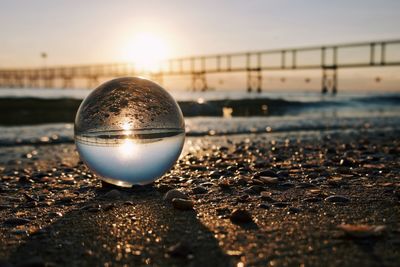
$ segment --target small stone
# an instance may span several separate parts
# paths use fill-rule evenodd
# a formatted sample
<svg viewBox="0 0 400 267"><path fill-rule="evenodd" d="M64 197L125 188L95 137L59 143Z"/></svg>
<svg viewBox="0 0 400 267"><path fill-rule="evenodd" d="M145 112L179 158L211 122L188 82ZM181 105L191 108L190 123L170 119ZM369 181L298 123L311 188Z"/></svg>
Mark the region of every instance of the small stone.
<svg viewBox="0 0 400 267"><path fill-rule="evenodd" d="M172 189L173 189L170 185L164 184L159 184L157 188L158 191L162 193L165 193Z"/></svg>
<svg viewBox="0 0 400 267"><path fill-rule="evenodd" d="M111 203L112 204L106 204L101 207L101 208L103 211L107 211L112 210L115 206L115 205Z"/></svg>
<svg viewBox="0 0 400 267"><path fill-rule="evenodd" d="M334 195L330 196L326 198L325 197L325 201L331 202L334 203L345 203L350 202L350 199L347 197L339 195Z"/></svg>
<svg viewBox="0 0 400 267"><path fill-rule="evenodd" d="M221 208L217 208L216 211L217 215L221 216L222 215L227 215L230 211L230 209L226 207L219 207Z"/></svg>
<svg viewBox="0 0 400 267"><path fill-rule="evenodd" d="M195 165L190 165L189 168L190 169L192 170L205 171L208 169L207 166L199 165L193 164Z"/></svg>
<svg viewBox="0 0 400 267"><path fill-rule="evenodd" d="M280 208L284 208L288 206L290 206L290 204L286 202L277 202L272 205L275 207Z"/></svg>
<svg viewBox="0 0 400 267"><path fill-rule="evenodd" d="M289 172L285 170L280 170L282 171L279 171L276 173L278 177L282 179L290 177L289 176Z"/></svg>
<svg viewBox="0 0 400 267"><path fill-rule="evenodd" d="M225 178L219 180L218 185L221 189L225 190L230 188L231 186L231 184L229 180Z"/></svg>
<svg viewBox="0 0 400 267"><path fill-rule="evenodd" d="M24 193L24 197L25 197L27 201L33 201L31 202L38 201L39 201L39 198L37 196L26 194L28 193Z"/></svg>
<svg viewBox="0 0 400 267"><path fill-rule="evenodd" d="M260 180L266 185L277 185L279 181L278 178L274 177L261 176L260 178L259 176L259 180Z"/></svg>
<svg viewBox="0 0 400 267"><path fill-rule="evenodd" d="M243 255L243 252L236 250L228 250L226 253L227 255L232 256L239 257Z"/></svg>
<svg viewBox="0 0 400 267"><path fill-rule="evenodd" d="M278 186L281 188L287 189L296 186L292 183L290 182L286 182L281 184Z"/></svg>
<svg viewBox="0 0 400 267"><path fill-rule="evenodd" d="M347 236L355 238L364 238L377 237L382 235L386 229L386 226L382 225L365 225L361 224L359 225L343 224L338 226L338 228L342 230Z"/></svg>
<svg viewBox="0 0 400 267"><path fill-rule="evenodd" d="M174 208L181 210L192 210L193 208L193 202L191 200L179 198L176 198L172 199L172 204Z"/></svg>
<svg viewBox="0 0 400 267"><path fill-rule="evenodd" d="M261 192L265 190L262 186L258 185L252 185L254 186L250 186L249 189L253 191L254 193L259 194Z"/></svg>
<svg viewBox="0 0 400 267"><path fill-rule="evenodd" d="M262 203L257 206L260 208L265 209L269 209L271 206L269 204L265 203Z"/></svg>
<svg viewBox="0 0 400 267"><path fill-rule="evenodd" d="M188 196L184 193L181 191L176 189L172 189L167 192L164 197L164 200L170 202L175 198L184 199L188 199Z"/></svg>
<svg viewBox="0 0 400 267"><path fill-rule="evenodd" d="M114 190L111 190L103 195L104 198L115 200L121 199L122 195L120 191L116 189L112 189Z"/></svg>
<svg viewBox="0 0 400 267"><path fill-rule="evenodd" d="M208 189L202 186L198 186L192 189L193 194L204 194L208 192Z"/></svg>
<svg viewBox="0 0 400 267"><path fill-rule="evenodd" d="M12 234L17 235L27 235L28 233L26 229L14 229L12 232Z"/></svg>
<svg viewBox="0 0 400 267"><path fill-rule="evenodd" d="M270 198L272 194L272 193L267 191L263 191L259 194L261 195L261 199L266 198Z"/></svg>
<svg viewBox="0 0 400 267"><path fill-rule="evenodd" d="M187 258L192 252L192 248L186 243L180 242L168 248L168 254L173 257L183 258Z"/></svg>
<svg viewBox="0 0 400 267"><path fill-rule="evenodd" d="M17 218L13 217L15 218L9 218L4 221L4 225L13 226L23 225L28 223L31 221L28 219L21 218Z"/></svg>
<svg viewBox="0 0 400 267"><path fill-rule="evenodd" d="M253 222L252 216L251 215L247 210L241 209L236 209L231 213L230 218L230 220L234 223L239 223L237 224L244 223L249 223Z"/></svg>
<svg viewBox="0 0 400 267"><path fill-rule="evenodd" d="M277 177L277 175L274 171L266 169L267 170L263 170L258 173L258 176L262 176L273 177Z"/></svg>
<svg viewBox="0 0 400 267"><path fill-rule="evenodd" d="M341 159L339 164L342 166L347 167L352 167L356 166L356 162L353 159L349 158L343 158L345 159Z"/></svg>
<svg viewBox="0 0 400 267"><path fill-rule="evenodd" d="M98 204L94 203L96 204L89 204L84 206L80 208L80 210L84 210L90 212L97 212L101 210L101 206L102 205Z"/></svg>
<svg viewBox="0 0 400 267"><path fill-rule="evenodd" d="M300 212L301 210L301 209L293 207L289 207L288 212L290 214L296 214Z"/></svg>

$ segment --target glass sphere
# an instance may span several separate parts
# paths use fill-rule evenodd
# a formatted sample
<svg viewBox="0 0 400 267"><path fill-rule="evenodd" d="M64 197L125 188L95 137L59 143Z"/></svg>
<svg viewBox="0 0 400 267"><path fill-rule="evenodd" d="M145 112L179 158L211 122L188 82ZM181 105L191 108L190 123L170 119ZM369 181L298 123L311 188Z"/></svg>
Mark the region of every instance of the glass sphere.
<svg viewBox="0 0 400 267"><path fill-rule="evenodd" d="M149 80L136 77L126 77L111 80L101 85L88 95L81 104L76 115L74 128L75 140L80 157L94 173L106 182L120 186L129 187L135 184L145 184L150 183L160 177L171 168L181 153L185 137L185 131L183 115L177 103L167 91L157 84Z"/></svg>

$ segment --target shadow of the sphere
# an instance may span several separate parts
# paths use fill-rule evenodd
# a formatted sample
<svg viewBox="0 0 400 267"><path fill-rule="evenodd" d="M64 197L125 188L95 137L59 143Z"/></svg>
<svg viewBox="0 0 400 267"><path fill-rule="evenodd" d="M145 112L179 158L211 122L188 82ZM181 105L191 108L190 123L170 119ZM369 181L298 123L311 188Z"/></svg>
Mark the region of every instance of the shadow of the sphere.
<svg viewBox="0 0 400 267"><path fill-rule="evenodd" d="M160 266L232 266L230 258L224 254L213 234L197 219L195 211L182 211L174 209L170 204L163 201L162 196L153 186L143 186L130 189L117 190L122 194L111 199L107 198L107 188L96 191L96 197L85 203L80 205L37 233L28 237L10 256L9 261L17 265L22 264L31 259L39 259L44 263L52 264L58 266L139 266L143 265Z"/></svg>

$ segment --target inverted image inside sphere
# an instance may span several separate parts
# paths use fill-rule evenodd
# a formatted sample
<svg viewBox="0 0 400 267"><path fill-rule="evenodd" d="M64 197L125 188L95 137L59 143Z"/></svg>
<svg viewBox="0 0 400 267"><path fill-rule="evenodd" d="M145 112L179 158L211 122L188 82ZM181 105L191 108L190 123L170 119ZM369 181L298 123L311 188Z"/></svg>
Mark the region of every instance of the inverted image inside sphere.
<svg viewBox="0 0 400 267"><path fill-rule="evenodd" d="M147 79L135 77L125 77L111 80L103 84L94 90L82 103L78 111L75 121L75 134L81 134L87 132L107 131L133 129L131 130L154 129L184 129L184 120L180 109L175 101L167 91L157 84Z"/></svg>

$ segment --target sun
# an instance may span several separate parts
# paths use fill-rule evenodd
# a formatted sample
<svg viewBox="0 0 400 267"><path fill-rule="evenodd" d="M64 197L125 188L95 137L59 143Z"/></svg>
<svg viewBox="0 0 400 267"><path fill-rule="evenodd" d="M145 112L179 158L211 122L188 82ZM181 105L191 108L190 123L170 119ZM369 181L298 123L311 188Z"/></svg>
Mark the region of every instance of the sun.
<svg viewBox="0 0 400 267"><path fill-rule="evenodd" d="M142 32L135 35L129 43L127 49L127 60L133 63L137 71L148 72L154 72L159 70L162 61L166 59L168 55L168 47L166 41L161 38L161 36L155 34L150 32Z"/></svg>

